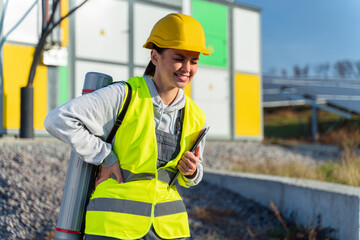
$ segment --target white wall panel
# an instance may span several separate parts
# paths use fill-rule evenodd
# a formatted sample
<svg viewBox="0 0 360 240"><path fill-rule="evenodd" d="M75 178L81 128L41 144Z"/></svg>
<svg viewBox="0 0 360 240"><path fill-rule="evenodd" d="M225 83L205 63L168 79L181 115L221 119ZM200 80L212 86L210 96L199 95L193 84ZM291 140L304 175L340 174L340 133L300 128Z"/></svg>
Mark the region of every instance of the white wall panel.
<svg viewBox="0 0 360 240"><path fill-rule="evenodd" d="M147 65L150 60L150 50L146 49L142 47L145 43L151 32L152 28L158 20L170 13L175 12L175 10L157 7L139 3L135 3L134 8L134 63L137 65Z"/></svg>
<svg viewBox="0 0 360 240"><path fill-rule="evenodd" d="M98 72L103 73L109 75L113 78L113 81L119 81L128 80L128 73L129 75L128 67L119 65L90 62L84 61L77 61L75 65L75 96L80 96L82 91L85 76L87 72Z"/></svg>
<svg viewBox="0 0 360 240"><path fill-rule="evenodd" d="M229 103L226 101L213 101L211 102L207 101L203 101L199 100L201 101L195 101L198 106L205 112L207 119L207 123L211 128L209 132L209 137L212 138L230 139L231 135L230 134L230 116Z"/></svg>
<svg viewBox="0 0 360 240"><path fill-rule="evenodd" d="M235 71L242 72L258 74L260 73L260 13L238 8L234 8L233 12L234 16L233 17L234 21L233 25L234 49L234 63Z"/></svg>
<svg viewBox="0 0 360 240"><path fill-rule="evenodd" d="M38 8L41 9L41 3L35 6L23 21L9 36L6 40L16 41L33 44L37 44L39 39L38 26L38 15L39 11ZM10 1L8 4L7 9L4 20L4 28L3 35L7 34L24 15L34 2L32 1Z"/></svg>
<svg viewBox="0 0 360 240"><path fill-rule="evenodd" d="M127 63L128 61L129 50L128 35L128 5L127 1L113 0L90 0L75 13L75 23L76 41L75 45L76 53L76 57L108 61L122 62ZM77 0L77 4L81 3L84 0Z"/></svg>
<svg viewBox="0 0 360 240"><path fill-rule="evenodd" d="M182 4L183 0L151 0L149 1L156 2L164 4L171 5L175 7L182 7Z"/></svg>
<svg viewBox="0 0 360 240"><path fill-rule="evenodd" d="M213 101L222 100L229 100L229 73L227 69L224 69L212 67L198 66L198 70L192 82L192 98L200 100L215 100Z"/></svg>
<svg viewBox="0 0 360 240"><path fill-rule="evenodd" d="M146 68L141 68L135 67L134 70L134 76L143 76L145 69Z"/></svg>
<svg viewBox="0 0 360 240"><path fill-rule="evenodd" d="M229 73L227 69L205 67L203 66L199 66L198 71L192 82L192 99L196 102L199 107L203 109L207 117L207 123L211 126L211 130L208 135L210 136L225 138L230 138L230 109L229 86Z"/></svg>

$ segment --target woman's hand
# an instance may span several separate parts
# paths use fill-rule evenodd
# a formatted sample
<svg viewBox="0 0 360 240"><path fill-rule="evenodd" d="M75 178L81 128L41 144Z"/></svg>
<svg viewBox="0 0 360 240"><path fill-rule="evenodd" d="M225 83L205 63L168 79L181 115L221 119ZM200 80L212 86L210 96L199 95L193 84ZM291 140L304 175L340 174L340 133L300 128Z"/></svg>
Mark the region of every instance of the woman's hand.
<svg viewBox="0 0 360 240"><path fill-rule="evenodd" d="M123 178L121 173L120 171L120 167L118 162L117 162L112 165L108 167L101 167L98 175L95 181L95 187L96 189L97 185L106 180L110 178L113 174L115 175L118 182L121 183L123 182Z"/></svg>
<svg viewBox="0 0 360 240"><path fill-rule="evenodd" d="M197 146L194 153L187 151L179 162L177 167L180 172L186 177L190 179L194 178L196 176L197 170L197 165L199 161L200 151L200 146Z"/></svg>

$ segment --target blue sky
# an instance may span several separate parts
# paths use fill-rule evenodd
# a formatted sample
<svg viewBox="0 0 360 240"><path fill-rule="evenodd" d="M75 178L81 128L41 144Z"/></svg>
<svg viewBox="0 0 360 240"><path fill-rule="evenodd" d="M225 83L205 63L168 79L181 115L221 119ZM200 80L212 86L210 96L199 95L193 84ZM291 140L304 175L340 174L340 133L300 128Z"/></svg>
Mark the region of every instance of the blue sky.
<svg viewBox="0 0 360 240"><path fill-rule="evenodd" d="M360 61L360 0L240 0L239 2L254 6L260 7L262 11L261 15L262 19L262 55L263 73L269 72L270 68L275 68L279 74L282 68L286 68L289 75L293 73L293 66L296 64L303 68L307 63L311 67L315 65L328 62L332 66L336 61L341 60Z"/></svg>

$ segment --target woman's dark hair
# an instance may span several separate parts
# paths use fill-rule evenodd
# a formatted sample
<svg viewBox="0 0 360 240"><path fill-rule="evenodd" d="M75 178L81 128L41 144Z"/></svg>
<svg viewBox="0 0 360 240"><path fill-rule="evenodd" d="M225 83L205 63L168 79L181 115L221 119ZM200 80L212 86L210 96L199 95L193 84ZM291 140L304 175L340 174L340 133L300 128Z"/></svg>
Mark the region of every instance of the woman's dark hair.
<svg viewBox="0 0 360 240"><path fill-rule="evenodd" d="M155 73L156 67L152 62L151 60L150 60L148 65L145 70L144 75L149 75L153 77ZM162 54L166 48L161 48L157 46L154 43L153 45L153 49L157 51L160 54Z"/></svg>

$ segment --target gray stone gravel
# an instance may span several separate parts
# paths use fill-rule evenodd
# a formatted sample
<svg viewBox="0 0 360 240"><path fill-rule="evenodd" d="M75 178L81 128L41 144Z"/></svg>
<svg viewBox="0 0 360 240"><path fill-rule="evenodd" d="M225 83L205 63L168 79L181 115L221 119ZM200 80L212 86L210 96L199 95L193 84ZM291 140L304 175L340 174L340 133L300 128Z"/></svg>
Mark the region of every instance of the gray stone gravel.
<svg viewBox="0 0 360 240"><path fill-rule="evenodd" d="M51 138L47 139L23 140L7 137L0 140L0 239L52 239L51 234L55 228L60 207L63 188L65 182L70 150L65 144ZM252 239L256 234L256 239L266 239L266 233L268 229L280 227L279 223L271 211L255 203L229 192L203 182L199 185L189 189L179 188L182 194L189 213L192 235L192 239ZM246 158L255 161L262 161L267 158L273 158L280 161L286 160L295 161L301 161L312 165L317 161L311 156L299 153L296 149L290 149L273 146L267 146L257 143L208 142L205 154L205 167L214 168L231 169L231 161L241 161Z"/></svg>
<svg viewBox="0 0 360 240"><path fill-rule="evenodd" d="M207 141L204 154L204 160L205 158L204 167L212 169L216 169L233 170L233 167L236 162L244 162L248 161L254 163L264 163L270 161L274 163L295 162L308 166L313 166L330 160L337 161L340 159L341 153L340 149L334 146L314 145L291 145L285 146L271 145L267 145L256 142L231 142Z"/></svg>
<svg viewBox="0 0 360 240"><path fill-rule="evenodd" d="M202 181L198 186L187 189L179 188L179 190L189 213L189 222L191 227L192 239L240 239L249 239L268 239L267 231L271 229L281 229L280 223L269 209L263 207L253 201L244 198L238 195Z"/></svg>
<svg viewBox="0 0 360 240"><path fill-rule="evenodd" d="M33 141L15 140L7 138L8 139L1 139L0 146L0 231L0 239L44 239L45 233L52 230L56 224L66 173L69 148L60 142L52 140Z"/></svg>

